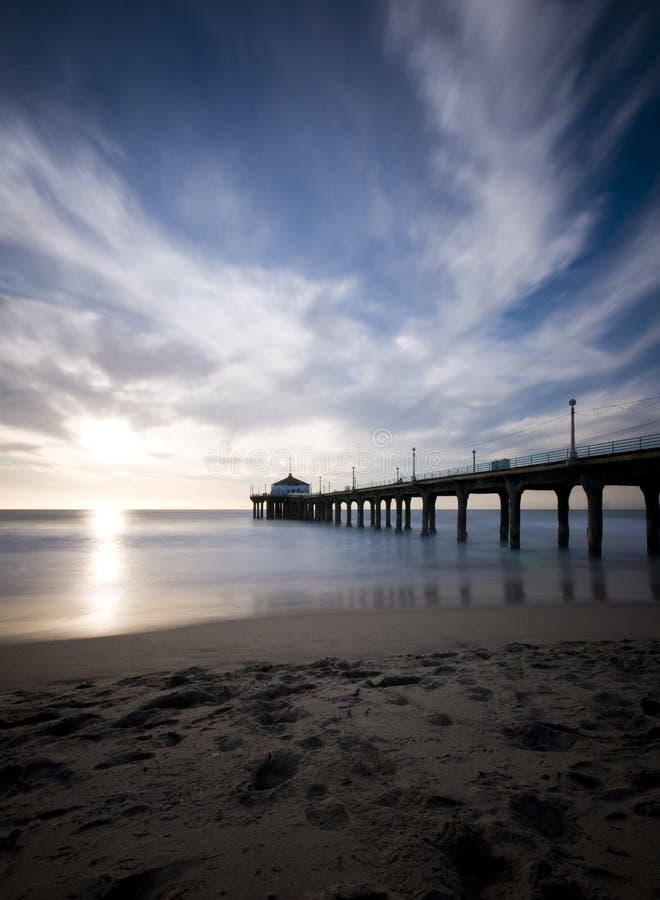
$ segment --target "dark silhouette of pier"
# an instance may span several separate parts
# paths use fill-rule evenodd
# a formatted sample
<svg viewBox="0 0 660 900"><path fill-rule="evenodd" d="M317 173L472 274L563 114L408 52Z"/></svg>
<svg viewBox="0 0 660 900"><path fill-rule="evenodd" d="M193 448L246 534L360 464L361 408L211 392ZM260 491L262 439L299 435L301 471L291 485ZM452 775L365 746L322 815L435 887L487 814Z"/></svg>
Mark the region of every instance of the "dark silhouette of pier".
<svg viewBox="0 0 660 900"><path fill-rule="evenodd" d="M580 485L586 494L588 513L588 552L591 557L601 557L603 525L603 489L615 485L638 487L643 494L646 512L647 551L649 556L660 556L660 435L645 436L566 450L547 452L437 473L323 493L291 493L284 497L262 492L250 494L255 518L290 519L330 524L352 526L354 511L357 528L365 528L365 508L368 512L370 527L379 530L383 528L402 532L411 530L411 504L414 497L422 500L422 538L436 534L436 498L455 497L457 501L457 542L467 541L468 500L471 495L497 494L500 500L499 539L515 551L521 546L521 500L523 492L533 490L554 491L557 498L557 538L559 547L569 547L569 503L571 491Z"/></svg>

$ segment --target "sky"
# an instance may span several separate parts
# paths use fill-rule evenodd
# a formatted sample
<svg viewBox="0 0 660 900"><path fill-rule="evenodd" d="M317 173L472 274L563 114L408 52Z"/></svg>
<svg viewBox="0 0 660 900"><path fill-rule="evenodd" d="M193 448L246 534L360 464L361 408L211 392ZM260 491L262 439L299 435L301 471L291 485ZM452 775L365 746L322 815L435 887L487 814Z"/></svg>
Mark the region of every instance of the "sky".
<svg viewBox="0 0 660 900"><path fill-rule="evenodd" d="M279 479L291 469L315 487L349 483L355 465L358 485L410 472L414 445L418 473L493 459L568 446L570 398L575 398L578 445L660 432L660 12L658 3L557 0L302 0L215 2L21 2L3 4L0 43L0 488L3 507L244 508L251 488Z"/></svg>

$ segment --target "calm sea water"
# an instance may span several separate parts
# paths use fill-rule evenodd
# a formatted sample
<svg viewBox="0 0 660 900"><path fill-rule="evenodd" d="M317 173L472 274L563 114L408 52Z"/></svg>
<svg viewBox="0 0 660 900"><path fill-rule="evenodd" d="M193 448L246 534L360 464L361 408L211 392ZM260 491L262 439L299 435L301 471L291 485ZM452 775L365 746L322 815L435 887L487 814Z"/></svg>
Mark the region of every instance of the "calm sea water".
<svg viewBox="0 0 660 900"><path fill-rule="evenodd" d="M404 534L319 524L252 519L249 511L46 511L9 511L0 513L0 640L85 636L148 630L216 619L268 615L316 609L371 609L431 606L632 602L660 602L660 561L646 558L644 513L640 511L605 511L603 560L589 561L586 546L586 513L576 510L571 512L571 549L560 551L556 546L556 520L554 511L523 510L521 551L513 552L499 544L497 511L470 510L468 516L469 541L463 546L455 542L455 512L438 512L438 535L428 539L419 538L419 513L413 512L413 530Z"/></svg>

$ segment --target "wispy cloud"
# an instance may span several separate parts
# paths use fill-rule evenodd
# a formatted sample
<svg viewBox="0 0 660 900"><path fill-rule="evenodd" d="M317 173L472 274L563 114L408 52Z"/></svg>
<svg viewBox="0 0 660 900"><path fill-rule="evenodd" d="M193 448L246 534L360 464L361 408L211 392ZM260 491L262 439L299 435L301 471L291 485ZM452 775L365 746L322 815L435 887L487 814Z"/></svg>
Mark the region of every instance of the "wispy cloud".
<svg viewBox="0 0 660 900"><path fill-rule="evenodd" d="M274 122L269 96L287 128L273 133L272 159L265 146L251 181L223 140L165 141L155 162L162 170L147 192L125 134L108 135L71 113L70 128L51 129L6 103L0 110L0 376L3 393L1 441L12 461L39 455L27 448L44 445L64 484L74 468L91 482L109 468L85 456L83 430L94 420L118 421L142 437L144 453L117 462L115 475L130 485L131 465L191 481L204 478L203 455L223 439L248 450L322 447L330 453L368 441L374 428L390 429L395 445L440 448L448 465L472 446L498 447L510 453L563 439L564 423L556 417L574 393L582 408L653 395L659 372L652 355L660 345L660 320L650 307L660 287L658 185L641 192L640 206L624 208L610 188L612 172L638 116L658 90L658 67L636 65L649 40L642 17L631 13L615 36L604 27L601 7L511 0L429 3L413 1L386 6L383 30L371 29L366 59L379 61L378 74L397 95L391 107L363 63L354 91L342 73L323 95L328 115L314 113L318 72L310 90L294 65L254 114ZM340 31L324 50L323 72L331 72L341 41ZM625 405L607 427L633 422L640 409ZM293 82L306 122L286 98Z"/></svg>
<svg viewBox="0 0 660 900"><path fill-rule="evenodd" d="M393 52L401 56L416 80L437 138L433 152L437 179L434 189L444 196L444 207L416 226L427 264L446 276L446 287L437 300L446 327L467 330L486 317L523 305L530 292L566 269L587 250L604 202L590 182L591 136L582 123L597 87L602 87L602 72L585 72L583 50L600 13L596 5L565 6L513 0L497 4L472 0L468 3L449 2L441 6L419 2L390 5L389 34ZM648 94L649 82L614 97L607 110L607 129L597 129L601 161L611 153L623 130ZM611 66L615 75L634 51L634 33L627 48Z"/></svg>

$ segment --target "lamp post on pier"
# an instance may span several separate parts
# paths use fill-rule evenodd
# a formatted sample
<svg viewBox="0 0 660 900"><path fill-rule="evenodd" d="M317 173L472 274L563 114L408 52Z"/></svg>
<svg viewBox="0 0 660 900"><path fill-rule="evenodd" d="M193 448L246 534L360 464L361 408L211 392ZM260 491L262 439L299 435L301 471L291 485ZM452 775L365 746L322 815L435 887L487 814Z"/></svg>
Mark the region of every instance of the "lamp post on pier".
<svg viewBox="0 0 660 900"><path fill-rule="evenodd" d="M353 466L352 469L352 490L354 491L356 486L355 481L355 466Z"/></svg>
<svg viewBox="0 0 660 900"><path fill-rule="evenodd" d="M412 482L416 482L415 463L415 459L416 449L413 445L412 450L412 455L413 453L412 462Z"/></svg>
<svg viewBox="0 0 660 900"><path fill-rule="evenodd" d="M319 476L319 493L322 493L321 476Z"/></svg>
<svg viewBox="0 0 660 900"><path fill-rule="evenodd" d="M473 473L476 472L476 450L472 449L473 465Z"/></svg>
<svg viewBox="0 0 660 900"><path fill-rule="evenodd" d="M571 439L569 455L569 460L577 460L577 455L575 443L575 411L576 399L570 399L569 403L571 415Z"/></svg>
<svg viewBox="0 0 660 900"><path fill-rule="evenodd" d="M399 481L399 466L397 466L396 469L396 482L398 485Z"/></svg>

